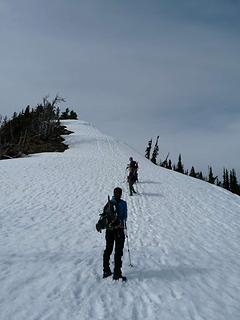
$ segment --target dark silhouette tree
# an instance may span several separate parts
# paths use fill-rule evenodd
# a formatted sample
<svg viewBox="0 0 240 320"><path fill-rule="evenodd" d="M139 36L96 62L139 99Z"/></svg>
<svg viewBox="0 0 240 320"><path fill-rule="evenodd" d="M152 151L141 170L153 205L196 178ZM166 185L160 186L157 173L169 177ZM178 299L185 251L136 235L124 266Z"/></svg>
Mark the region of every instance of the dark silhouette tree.
<svg viewBox="0 0 240 320"><path fill-rule="evenodd" d="M197 176L197 175L193 166L192 165L189 176L196 178Z"/></svg>
<svg viewBox="0 0 240 320"><path fill-rule="evenodd" d="M196 178L200 179L201 180L205 180L203 176L203 174L201 170L200 172L196 174Z"/></svg>
<svg viewBox="0 0 240 320"><path fill-rule="evenodd" d="M78 117L76 112L72 110L71 109L71 112L69 108L65 108L67 109L63 112L62 113L60 117L60 119L64 120L69 119L75 119L75 121Z"/></svg>
<svg viewBox="0 0 240 320"><path fill-rule="evenodd" d="M145 157L148 159L150 159L150 155L152 146L152 139L148 141L148 145L145 151Z"/></svg>
<svg viewBox="0 0 240 320"><path fill-rule="evenodd" d="M170 159L169 160L167 165L167 169L172 170L172 163Z"/></svg>
<svg viewBox="0 0 240 320"><path fill-rule="evenodd" d="M158 164L156 162L157 157L159 153L159 149L158 145L159 135L156 140L156 141L152 155L151 160L154 164Z"/></svg>
<svg viewBox="0 0 240 320"><path fill-rule="evenodd" d="M234 169L233 169L231 170L230 171L230 190L232 193L239 194L239 188L237 180L236 173Z"/></svg>
<svg viewBox="0 0 240 320"><path fill-rule="evenodd" d="M26 117L30 116L30 106L28 105L25 110L24 115Z"/></svg>
<svg viewBox="0 0 240 320"><path fill-rule="evenodd" d="M223 188L228 189L226 190L230 190L229 174L227 169L224 168L223 171Z"/></svg>
<svg viewBox="0 0 240 320"><path fill-rule="evenodd" d="M65 119L69 119L69 110L70 112L69 108L66 108L64 112L63 111L60 117L60 119L65 120Z"/></svg>
<svg viewBox="0 0 240 320"><path fill-rule="evenodd" d="M182 163L181 156L181 154L179 154L178 162L176 167L176 171L180 173L184 174L184 167Z"/></svg>
<svg viewBox="0 0 240 320"><path fill-rule="evenodd" d="M169 151L164 161L160 163L160 166L166 168L167 168L168 163Z"/></svg>
<svg viewBox="0 0 240 320"><path fill-rule="evenodd" d="M78 116L77 118L77 113L72 110L70 112L69 119L77 120Z"/></svg>
<svg viewBox="0 0 240 320"><path fill-rule="evenodd" d="M207 182L212 183L210 184L215 184L215 182L218 177L219 176L214 177L211 165L209 168L209 173Z"/></svg>

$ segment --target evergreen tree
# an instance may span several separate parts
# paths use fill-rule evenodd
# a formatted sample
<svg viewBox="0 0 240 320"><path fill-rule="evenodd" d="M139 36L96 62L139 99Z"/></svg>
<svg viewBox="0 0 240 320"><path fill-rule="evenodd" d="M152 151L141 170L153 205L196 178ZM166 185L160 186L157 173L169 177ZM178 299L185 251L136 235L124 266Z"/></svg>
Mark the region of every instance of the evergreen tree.
<svg viewBox="0 0 240 320"><path fill-rule="evenodd" d="M230 171L230 190L232 193L239 194L239 187L237 181L236 173L234 169L233 169L231 170Z"/></svg>
<svg viewBox="0 0 240 320"><path fill-rule="evenodd" d="M160 166L166 168L167 168L168 164L168 163L169 151L164 161L162 163L160 160Z"/></svg>
<svg viewBox="0 0 240 320"><path fill-rule="evenodd" d="M25 110L24 115L26 117L28 117L30 114L30 106L28 105Z"/></svg>
<svg viewBox="0 0 240 320"><path fill-rule="evenodd" d="M145 157L148 159L150 159L150 155L152 146L152 139L148 141L148 145L145 151Z"/></svg>
<svg viewBox="0 0 240 320"><path fill-rule="evenodd" d="M209 171L208 182L214 184L214 179L211 165L209 168Z"/></svg>
<svg viewBox="0 0 240 320"><path fill-rule="evenodd" d="M77 113L72 110L70 112L69 119L72 119L77 120Z"/></svg>
<svg viewBox="0 0 240 320"><path fill-rule="evenodd" d="M77 113L72 110L71 109L71 112L69 108L65 108L67 109L63 112L62 113L60 117L61 120L71 119L75 119L76 121L77 117Z"/></svg>
<svg viewBox="0 0 240 320"><path fill-rule="evenodd" d="M159 137L159 135L156 140L156 141L152 155L151 160L154 164L158 164L156 162L157 157L159 153L158 141Z"/></svg>
<svg viewBox="0 0 240 320"><path fill-rule="evenodd" d="M209 168L209 172L208 179L207 181L212 184L215 184L215 180L219 177L218 176L214 177L211 165Z"/></svg>
<svg viewBox="0 0 240 320"><path fill-rule="evenodd" d="M169 160L167 165L167 169L172 170L172 163L170 159Z"/></svg>
<svg viewBox="0 0 240 320"><path fill-rule="evenodd" d="M222 187L222 183L217 177L217 184L216 182L217 186Z"/></svg>
<svg viewBox="0 0 240 320"><path fill-rule="evenodd" d="M189 176L196 178L197 176L197 175L193 166L191 167L193 168L191 168Z"/></svg>
<svg viewBox="0 0 240 320"><path fill-rule="evenodd" d="M196 178L197 178L204 181L206 179L204 179L202 171L201 171L197 173L196 174Z"/></svg>
<svg viewBox="0 0 240 320"><path fill-rule="evenodd" d="M62 113L60 119L65 120L65 119L69 119L69 110L70 112L69 108L65 108L67 109L63 112Z"/></svg>
<svg viewBox="0 0 240 320"><path fill-rule="evenodd" d="M179 157L176 169L177 172L184 174L184 167L182 163L181 156L181 154L179 154Z"/></svg>
<svg viewBox="0 0 240 320"><path fill-rule="evenodd" d="M223 173L223 188L228 189L226 190L230 190L229 175L228 170L224 168Z"/></svg>

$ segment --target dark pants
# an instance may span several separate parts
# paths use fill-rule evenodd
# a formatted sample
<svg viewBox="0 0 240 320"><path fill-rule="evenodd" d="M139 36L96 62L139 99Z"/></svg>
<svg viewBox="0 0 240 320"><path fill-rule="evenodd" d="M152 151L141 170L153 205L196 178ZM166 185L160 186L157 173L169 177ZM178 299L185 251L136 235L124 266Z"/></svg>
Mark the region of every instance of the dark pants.
<svg viewBox="0 0 240 320"><path fill-rule="evenodd" d="M133 184L136 182L133 180L129 180L129 187L130 195L134 195L132 194L137 192L134 190Z"/></svg>
<svg viewBox="0 0 240 320"><path fill-rule="evenodd" d="M115 244L114 265L114 274L117 275L121 275L122 260L124 244L125 239L124 230L123 228L117 228L119 229L110 230L106 230L106 237L105 235L106 243L106 248L104 252L103 259L103 272L109 272L110 270L109 260L113 250L114 242Z"/></svg>

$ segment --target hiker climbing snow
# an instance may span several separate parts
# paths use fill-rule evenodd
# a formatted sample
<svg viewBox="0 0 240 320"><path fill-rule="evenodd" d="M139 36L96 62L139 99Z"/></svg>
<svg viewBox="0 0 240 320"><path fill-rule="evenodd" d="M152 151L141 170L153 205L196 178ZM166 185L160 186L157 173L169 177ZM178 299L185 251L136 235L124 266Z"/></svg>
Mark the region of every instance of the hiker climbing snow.
<svg viewBox="0 0 240 320"><path fill-rule="evenodd" d="M127 169L129 170L128 179L129 188L130 196L134 195L132 194L136 192L133 186L138 180L138 163L136 161L135 162L131 156L129 159L130 163L128 164Z"/></svg>
<svg viewBox="0 0 240 320"><path fill-rule="evenodd" d="M122 189L118 187L114 189L114 194L111 200L108 198L108 202L105 206L102 214L96 226L97 231L101 232L102 229L106 229L105 240L106 238L106 247L104 251L103 258L103 278L107 278L113 274L113 278L115 280L121 279L126 282L126 278L122 274L122 261L123 251L125 239L124 229L126 224L127 216L127 203L121 199L122 193ZM112 273L109 263L113 248L115 244L114 263L114 272Z"/></svg>

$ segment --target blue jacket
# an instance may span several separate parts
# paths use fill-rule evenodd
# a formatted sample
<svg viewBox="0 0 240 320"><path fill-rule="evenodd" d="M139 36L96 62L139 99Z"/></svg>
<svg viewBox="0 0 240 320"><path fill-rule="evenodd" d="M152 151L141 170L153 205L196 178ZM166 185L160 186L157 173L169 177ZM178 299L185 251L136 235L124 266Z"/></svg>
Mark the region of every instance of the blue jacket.
<svg viewBox="0 0 240 320"><path fill-rule="evenodd" d="M119 200L121 201L116 201L114 195L111 200L112 204L116 206L116 210L118 215L118 217L121 223L124 225L124 223L127 219L127 205L126 201L125 201L121 199Z"/></svg>

